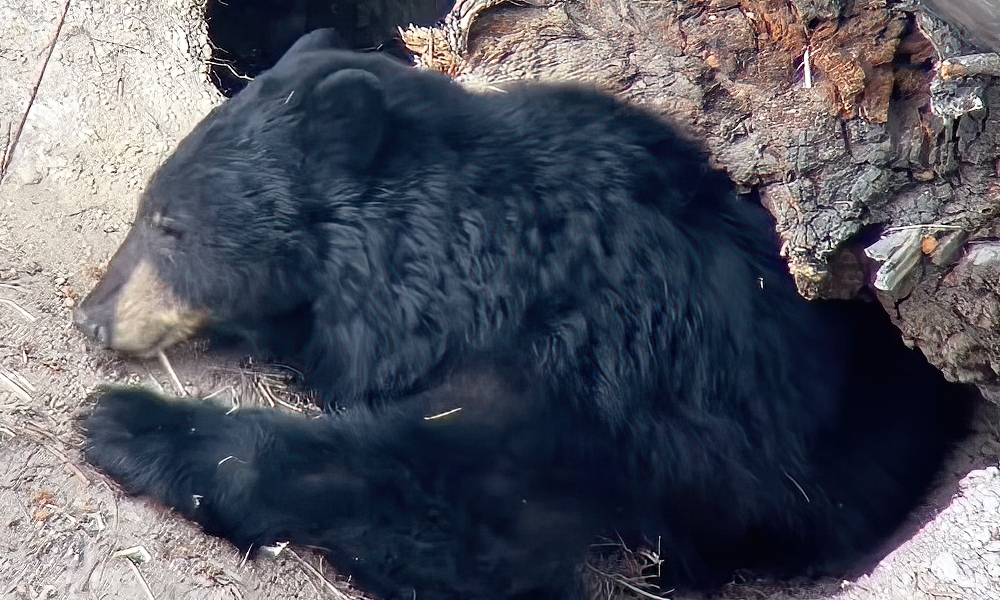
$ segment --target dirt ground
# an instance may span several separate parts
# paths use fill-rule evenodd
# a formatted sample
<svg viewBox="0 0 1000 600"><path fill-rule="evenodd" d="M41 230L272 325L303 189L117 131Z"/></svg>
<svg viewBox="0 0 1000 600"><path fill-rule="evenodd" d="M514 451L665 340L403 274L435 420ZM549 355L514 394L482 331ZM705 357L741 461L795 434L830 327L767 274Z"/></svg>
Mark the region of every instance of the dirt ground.
<svg viewBox="0 0 1000 600"><path fill-rule="evenodd" d="M127 232L138 196L147 178L186 132L222 98L205 77L209 53L200 0L0 0L0 146L11 161L0 187L0 599L95 598L299 599L342 598L349 586L308 549L287 549L274 559L246 560L234 547L199 533L197 528L149 502L127 498L111 482L82 462L75 418L88 409L87 394L101 383L131 381L172 391L171 381L159 363L129 361L92 349L72 325L72 306L95 283L101 268ZM994 409L984 408L977 422L980 431L958 450L934 500L914 518L916 525L870 575L849 583L828 581L801 586L750 580L721 591L726 598L959 599L1000 598L1000 442L991 424L998 422ZM196 344L169 355L189 393L266 397L268 388L284 383L239 370L239 357L204 357Z"/></svg>

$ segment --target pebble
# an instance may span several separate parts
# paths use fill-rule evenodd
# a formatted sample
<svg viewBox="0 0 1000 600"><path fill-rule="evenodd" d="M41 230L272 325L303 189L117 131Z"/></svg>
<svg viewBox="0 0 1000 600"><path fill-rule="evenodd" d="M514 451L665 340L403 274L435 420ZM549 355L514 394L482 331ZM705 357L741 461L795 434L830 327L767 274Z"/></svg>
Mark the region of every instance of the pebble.
<svg viewBox="0 0 1000 600"><path fill-rule="evenodd" d="M936 557L932 562L930 566L931 572L942 581L959 584L966 579L952 554L947 552L943 552Z"/></svg>

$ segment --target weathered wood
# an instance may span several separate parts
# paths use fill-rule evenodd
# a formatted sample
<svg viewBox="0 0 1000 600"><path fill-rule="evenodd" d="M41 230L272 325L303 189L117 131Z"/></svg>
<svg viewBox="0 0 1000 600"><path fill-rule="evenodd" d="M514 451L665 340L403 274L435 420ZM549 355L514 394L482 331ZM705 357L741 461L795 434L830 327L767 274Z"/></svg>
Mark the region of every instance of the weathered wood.
<svg viewBox="0 0 1000 600"><path fill-rule="evenodd" d="M866 282L885 289L880 298L909 341L917 344L950 378L992 386L1000 373L1000 248L994 243L1000 160L1000 89L989 78L969 78L955 71L939 72L943 60L952 66L989 65L992 59L957 59L966 47L931 14L911 12L919 7L880 0L587 0L500 4L495 0L459 0L454 15L437 31L410 29L403 36L426 67L444 70L470 86L493 86L516 79L585 80L669 116L705 143L716 161L743 189L754 190L775 217L790 269L805 297L850 297ZM885 256L889 266L865 264L859 234L894 228L912 228L905 256Z"/></svg>

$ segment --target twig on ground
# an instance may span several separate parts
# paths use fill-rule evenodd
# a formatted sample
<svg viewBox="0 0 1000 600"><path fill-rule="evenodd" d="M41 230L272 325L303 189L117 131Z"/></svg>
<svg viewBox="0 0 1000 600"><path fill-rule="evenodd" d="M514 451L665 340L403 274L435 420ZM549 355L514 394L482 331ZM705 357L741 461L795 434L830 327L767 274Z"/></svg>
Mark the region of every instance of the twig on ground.
<svg viewBox="0 0 1000 600"><path fill-rule="evenodd" d="M162 350L158 350L157 356L161 364L168 374L177 392L181 395L186 394L186 391L175 372L165 354Z"/></svg>
<svg viewBox="0 0 1000 600"><path fill-rule="evenodd" d="M584 566L596 574L641 596L653 600L667 600L668 596L662 596L653 594L638 587L629 582L626 578L620 575L616 574L607 573L598 569L588 562ZM669 590L666 594L670 593L674 590Z"/></svg>
<svg viewBox="0 0 1000 600"><path fill-rule="evenodd" d="M351 600L350 597L345 594L330 583L316 568L311 565L291 549L286 548L285 551L287 552L299 562L306 570L320 581L326 589L332 593L338 600Z"/></svg>
<svg viewBox="0 0 1000 600"><path fill-rule="evenodd" d="M13 378L8 376L5 371L0 370L0 385L8 389L17 397L25 403L30 403L32 400L31 395L22 386L15 382Z"/></svg>
<svg viewBox="0 0 1000 600"><path fill-rule="evenodd" d="M8 306L15 310L21 316L26 320L30 322L35 322L37 319L27 311L13 301L6 299L0 299L0 303Z"/></svg>
<svg viewBox="0 0 1000 600"><path fill-rule="evenodd" d="M87 476L83 473L81 469L74 464L65 454L50 445L42 443L41 446L58 459L62 461L65 468L71 472L75 476L80 479L84 485L88 486L92 483Z"/></svg>
<svg viewBox="0 0 1000 600"><path fill-rule="evenodd" d="M148 584L139 570L136 564L130 559L126 557L125 559L127 564L132 570L135 576L147 599L148 600L156 600Z"/></svg>
<svg viewBox="0 0 1000 600"><path fill-rule="evenodd" d="M35 101L43 79L66 20L71 0L66 0L54 34L50 42L37 79L32 89L28 103L14 132L13 136L9 138L9 142L2 157L0 157L0 185L6 176L28 116Z"/></svg>

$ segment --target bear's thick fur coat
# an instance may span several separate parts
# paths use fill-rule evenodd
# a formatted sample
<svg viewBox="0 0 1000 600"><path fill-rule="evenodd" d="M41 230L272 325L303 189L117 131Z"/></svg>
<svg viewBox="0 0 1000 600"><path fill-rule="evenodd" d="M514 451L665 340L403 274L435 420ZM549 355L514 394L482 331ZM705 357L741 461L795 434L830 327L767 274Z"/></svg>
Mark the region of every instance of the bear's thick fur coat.
<svg viewBox="0 0 1000 600"><path fill-rule="evenodd" d="M323 30L302 38L279 63L202 121L151 180L130 234L76 319L103 346L138 354L150 354L205 329L243 335L263 350L297 358L324 403L339 414L311 420L269 411L227 411L202 401L168 400L140 390L109 390L86 422L89 458L134 493L148 494L245 549L283 540L320 547L363 588L386 599L555 599L581 596L574 572L597 534L616 532L629 539L659 540L665 585L706 585L740 567L837 570L874 548L911 509L961 426L942 379L896 340L870 340L868 323L846 318L855 308L811 305L797 295L761 210L736 196L727 178L662 120L596 92L560 85L513 85L501 93L471 94L442 76L416 71L383 56L338 51Z"/></svg>

